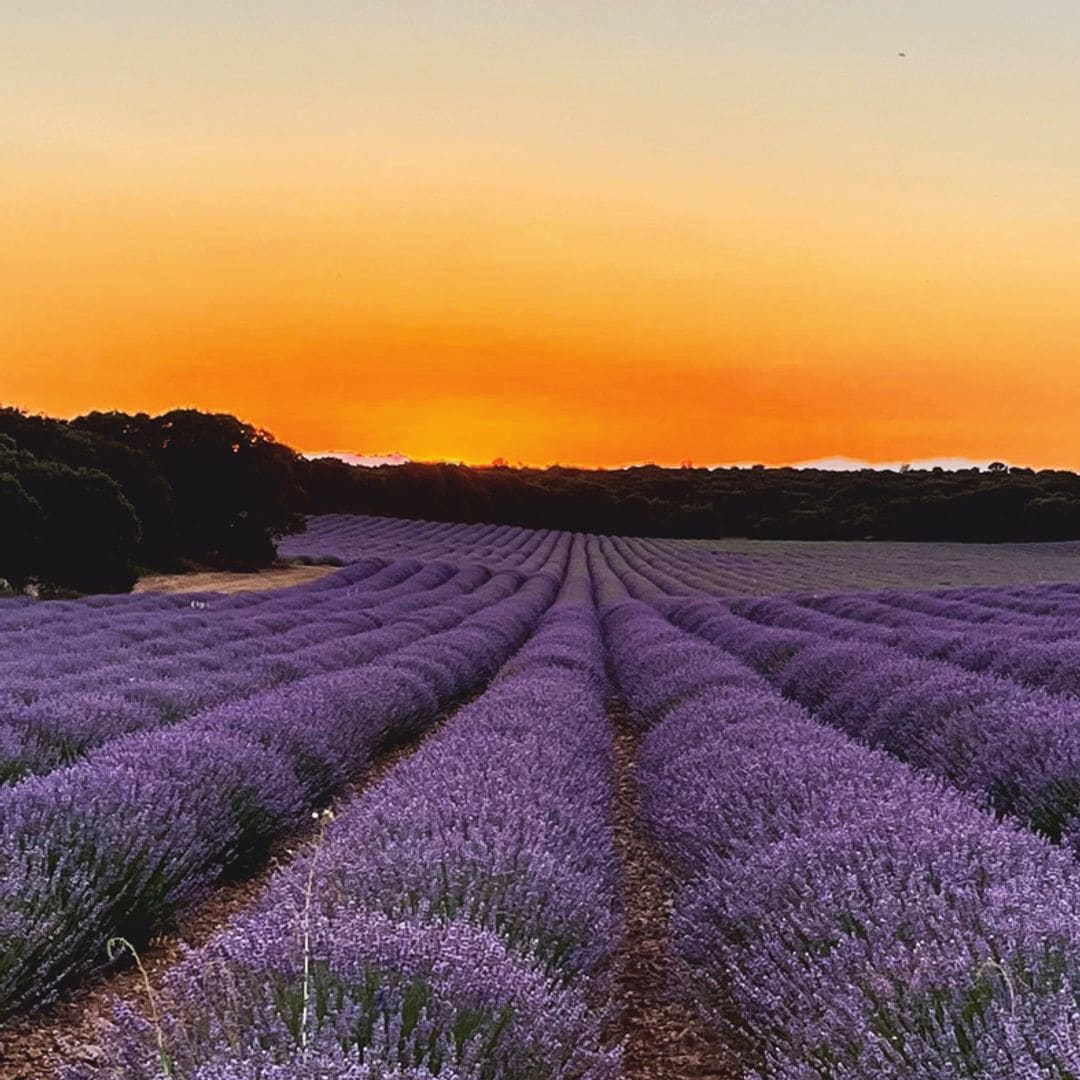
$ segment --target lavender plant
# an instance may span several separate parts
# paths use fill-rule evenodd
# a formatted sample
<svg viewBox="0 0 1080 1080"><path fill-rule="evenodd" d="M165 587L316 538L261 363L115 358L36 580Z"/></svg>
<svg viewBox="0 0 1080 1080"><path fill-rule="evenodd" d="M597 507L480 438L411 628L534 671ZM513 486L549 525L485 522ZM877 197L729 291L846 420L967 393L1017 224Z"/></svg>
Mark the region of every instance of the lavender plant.
<svg viewBox="0 0 1080 1080"><path fill-rule="evenodd" d="M672 864L681 887L671 923L673 954L703 1016L745 1042L753 1073L774 1080L993 1077L1074 1077L1080 1061L1070 1037L1080 989L1077 940L1080 882L1071 859L1028 832L996 822L970 801L883 754L863 748L817 723L759 681L711 678L706 660L686 666L684 694L666 705L650 689L653 667L671 650L671 626L644 603L625 602L604 612L615 671L627 700L643 705L638 721L649 729L639 766L643 819ZM715 651L720 670L731 670L731 658Z"/></svg>
<svg viewBox="0 0 1080 1080"><path fill-rule="evenodd" d="M487 691L372 790L338 812L318 849L277 873L255 908L174 969L166 988L163 1028L182 1076L275 1076L274 1068L325 1076L380 1075L378 1069L425 1069L441 1077L604 1080L618 1076L618 1051L603 1041L611 955L620 933L620 872L614 852L610 815L613 766L604 710L604 657L581 558L575 557L559 600ZM69 1080L123 1076L132 1080L155 1077L153 1033L137 1012L119 1008L109 1058L124 1062L122 1070L69 1070Z"/></svg>
<svg viewBox="0 0 1080 1080"><path fill-rule="evenodd" d="M0 1013L50 999L65 982L99 964L108 938L121 935L136 941L163 925L225 872L236 872L260 860L271 838L290 828L367 762L380 744L416 733L453 702L447 692L466 693L486 681L524 638L556 594L561 564L551 572L510 579L503 598L473 611L466 595L463 615L451 627L426 635L397 655L398 664L374 663L351 670L312 678L167 728L113 740L74 766L0 790ZM415 672L409 660L422 657L457 668L457 683ZM467 655L467 669L456 667Z"/></svg>

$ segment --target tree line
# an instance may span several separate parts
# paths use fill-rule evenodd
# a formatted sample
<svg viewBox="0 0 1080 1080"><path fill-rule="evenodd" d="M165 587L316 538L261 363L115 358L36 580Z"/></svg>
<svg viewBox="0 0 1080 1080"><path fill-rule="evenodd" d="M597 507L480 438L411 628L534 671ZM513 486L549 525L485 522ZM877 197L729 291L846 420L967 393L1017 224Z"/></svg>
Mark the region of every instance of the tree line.
<svg viewBox="0 0 1080 1080"><path fill-rule="evenodd" d="M267 433L228 415L177 409L157 416L94 412L70 421L30 415L15 408L2 408L0 418L0 576L17 587L30 581L76 591L125 591L133 585L139 569L175 570L191 564L251 568L273 561L275 537L302 528L306 497L298 471L299 456Z"/></svg>
<svg viewBox="0 0 1080 1080"><path fill-rule="evenodd" d="M308 460L267 433L232 416L185 409L157 415L96 412L64 421L3 407L0 412L0 576L17 586L33 580L77 591L121 591L131 587L140 569L173 570L195 565L254 569L274 561L276 538L301 528L306 513L347 512L465 522L485 522L623 535L716 538L1008 541L1080 539L1080 476L1069 471L1010 468L1001 463L965 470L833 471L779 468L663 468L649 465L619 470L590 470L555 466L544 469L414 463L366 469L331 458Z"/></svg>
<svg viewBox="0 0 1080 1080"><path fill-rule="evenodd" d="M639 536L837 540L1036 541L1080 538L1080 476L1070 471L1007 467L1001 463L958 471L906 469L841 471L783 468L665 468L651 465L615 470L588 470L556 466L545 469L410 464L370 469L353 467L331 458L305 464L303 476L312 504L322 512L362 512L449 521L490 522Z"/></svg>

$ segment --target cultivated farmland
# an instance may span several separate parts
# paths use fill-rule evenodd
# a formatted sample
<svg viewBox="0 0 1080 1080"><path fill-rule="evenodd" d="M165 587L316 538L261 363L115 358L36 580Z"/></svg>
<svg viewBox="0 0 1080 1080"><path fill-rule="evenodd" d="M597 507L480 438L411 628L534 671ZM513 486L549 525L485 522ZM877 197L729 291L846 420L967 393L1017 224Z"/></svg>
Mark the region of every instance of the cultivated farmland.
<svg viewBox="0 0 1080 1080"><path fill-rule="evenodd" d="M84 1080L616 1080L621 1077L835 1080L1080 1077L1080 545L757 544L620 538L503 527L326 515L280 546L284 558L336 568L288 589L0 601L0 1078Z"/></svg>

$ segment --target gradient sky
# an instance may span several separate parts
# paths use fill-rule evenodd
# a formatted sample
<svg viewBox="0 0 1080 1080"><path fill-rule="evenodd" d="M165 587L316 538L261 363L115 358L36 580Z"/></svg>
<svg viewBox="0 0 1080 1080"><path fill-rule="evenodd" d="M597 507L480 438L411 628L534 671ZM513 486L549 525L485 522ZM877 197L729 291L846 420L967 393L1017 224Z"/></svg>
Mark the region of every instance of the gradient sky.
<svg viewBox="0 0 1080 1080"><path fill-rule="evenodd" d="M540 0L533 1L187 0L183 3L0 1L0 401L64 416L99 407L157 411L180 404L235 412L302 450L399 451L416 457L590 464L788 462L842 454L878 462L957 456L1080 468L1080 3L943 0Z"/></svg>

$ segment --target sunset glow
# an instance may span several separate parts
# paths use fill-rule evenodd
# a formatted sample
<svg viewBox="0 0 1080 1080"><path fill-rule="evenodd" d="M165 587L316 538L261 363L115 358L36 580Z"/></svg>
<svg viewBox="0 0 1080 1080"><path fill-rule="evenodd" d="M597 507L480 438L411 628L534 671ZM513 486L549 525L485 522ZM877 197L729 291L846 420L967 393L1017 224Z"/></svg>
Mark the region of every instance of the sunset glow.
<svg viewBox="0 0 1080 1080"><path fill-rule="evenodd" d="M701 0L385 3L41 3L12 4L1 43L0 400L64 416L98 408L158 411L183 404L236 413L303 451L401 452L415 458L574 464L788 462L840 455L879 462L958 456L1080 468L1074 417L1080 394L1080 8L1068 3Z"/></svg>

